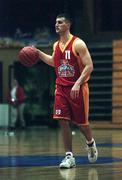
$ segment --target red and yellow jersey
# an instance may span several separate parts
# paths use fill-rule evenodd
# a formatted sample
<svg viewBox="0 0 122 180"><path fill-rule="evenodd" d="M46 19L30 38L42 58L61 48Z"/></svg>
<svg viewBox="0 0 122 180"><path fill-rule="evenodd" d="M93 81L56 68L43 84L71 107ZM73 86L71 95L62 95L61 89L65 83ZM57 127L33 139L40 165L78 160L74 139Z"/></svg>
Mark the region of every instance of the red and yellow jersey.
<svg viewBox="0 0 122 180"><path fill-rule="evenodd" d="M54 63L56 75L57 76L56 80L56 84L58 84L64 86L70 86L74 85L74 84L81 74L84 68L84 65L82 63L82 59L80 59L80 58L75 51L74 45L76 40L79 39L76 36L70 35L70 37L65 46L63 49L59 46L60 41L59 41L55 44L54 55Z"/></svg>

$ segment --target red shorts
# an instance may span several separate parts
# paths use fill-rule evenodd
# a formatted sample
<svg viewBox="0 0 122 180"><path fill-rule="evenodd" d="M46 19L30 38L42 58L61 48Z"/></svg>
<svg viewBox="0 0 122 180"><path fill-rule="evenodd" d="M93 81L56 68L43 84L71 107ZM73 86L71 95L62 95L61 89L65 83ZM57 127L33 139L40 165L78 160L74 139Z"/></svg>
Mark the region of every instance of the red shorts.
<svg viewBox="0 0 122 180"><path fill-rule="evenodd" d="M72 87L68 87L57 85L56 90L54 105L54 111L53 118L56 119L62 119L71 121L75 123L75 124L82 125L88 125L89 123L88 119L89 109L89 91L88 84L86 83L81 86L81 87L79 95L79 98L75 99L72 99L70 96L70 92Z"/></svg>

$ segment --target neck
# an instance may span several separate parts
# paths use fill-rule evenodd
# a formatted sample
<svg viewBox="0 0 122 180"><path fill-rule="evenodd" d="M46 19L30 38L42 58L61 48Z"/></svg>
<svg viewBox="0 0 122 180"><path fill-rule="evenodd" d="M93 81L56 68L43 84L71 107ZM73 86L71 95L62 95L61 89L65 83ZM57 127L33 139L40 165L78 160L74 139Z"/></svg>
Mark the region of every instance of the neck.
<svg viewBox="0 0 122 180"><path fill-rule="evenodd" d="M60 35L60 42L64 43L64 44L68 41L71 36L70 32Z"/></svg>

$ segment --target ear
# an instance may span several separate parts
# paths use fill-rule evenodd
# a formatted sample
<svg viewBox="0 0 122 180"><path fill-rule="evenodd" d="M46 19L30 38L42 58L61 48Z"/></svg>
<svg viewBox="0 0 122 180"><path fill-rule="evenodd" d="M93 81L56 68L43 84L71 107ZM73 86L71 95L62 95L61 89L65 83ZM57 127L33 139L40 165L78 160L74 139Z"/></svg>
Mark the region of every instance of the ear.
<svg viewBox="0 0 122 180"><path fill-rule="evenodd" d="M67 24L69 29L70 29L71 25L72 24L68 22Z"/></svg>

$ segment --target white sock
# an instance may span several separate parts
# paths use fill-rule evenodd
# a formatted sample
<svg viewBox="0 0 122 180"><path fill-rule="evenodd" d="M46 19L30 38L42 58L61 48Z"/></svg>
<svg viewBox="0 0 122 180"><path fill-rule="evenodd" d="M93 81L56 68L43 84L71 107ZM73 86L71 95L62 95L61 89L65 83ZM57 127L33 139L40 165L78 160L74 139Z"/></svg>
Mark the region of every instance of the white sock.
<svg viewBox="0 0 122 180"><path fill-rule="evenodd" d="M73 157L73 153L71 152L66 152L66 156L70 156Z"/></svg>
<svg viewBox="0 0 122 180"><path fill-rule="evenodd" d="M94 140L93 137L91 141L88 141L86 140L87 145L88 144L90 144L95 141Z"/></svg>

